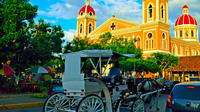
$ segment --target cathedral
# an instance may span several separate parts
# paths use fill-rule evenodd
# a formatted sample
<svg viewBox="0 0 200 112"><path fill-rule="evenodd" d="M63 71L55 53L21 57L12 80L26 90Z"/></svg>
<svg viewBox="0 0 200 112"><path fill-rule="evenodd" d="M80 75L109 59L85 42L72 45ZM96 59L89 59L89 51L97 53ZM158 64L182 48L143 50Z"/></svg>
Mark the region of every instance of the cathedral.
<svg viewBox="0 0 200 112"><path fill-rule="evenodd" d="M86 0L86 5L80 9L77 19L77 37L88 37L91 39L98 39L99 36L107 32L111 32L112 36L116 38L119 37L127 38L129 40L137 39L135 46L142 49L143 55L145 57L150 56L156 52L164 53L168 53L172 54L176 56L195 56L200 55L200 46L198 36L198 26L197 22L195 18L189 14L189 7L185 4L182 9L182 14L177 19L174 25L174 31L175 37L170 36L170 27L168 19L169 18L168 11L168 0L142 0L143 14L143 22L142 24L122 19L113 16L106 21L98 27L96 29L96 23L97 19L95 11L90 5L90 1Z"/></svg>

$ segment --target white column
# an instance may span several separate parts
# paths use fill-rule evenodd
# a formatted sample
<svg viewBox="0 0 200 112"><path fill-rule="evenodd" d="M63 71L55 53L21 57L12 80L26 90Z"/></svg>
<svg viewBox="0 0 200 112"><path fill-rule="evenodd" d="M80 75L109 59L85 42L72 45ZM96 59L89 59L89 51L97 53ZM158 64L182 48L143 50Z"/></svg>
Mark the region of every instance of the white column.
<svg viewBox="0 0 200 112"><path fill-rule="evenodd" d="M198 32L198 28L196 32L197 32L197 38L196 36L197 40L198 41L199 41Z"/></svg>
<svg viewBox="0 0 200 112"><path fill-rule="evenodd" d="M160 8L159 5L159 0L156 0L156 21L159 21L159 11L160 13L159 8Z"/></svg>
<svg viewBox="0 0 200 112"><path fill-rule="evenodd" d="M168 23L168 0L166 2L166 23Z"/></svg>
<svg viewBox="0 0 200 112"><path fill-rule="evenodd" d="M144 6L144 0L142 5L143 11L143 25L145 22L145 10L146 8Z"/></svg>
<svg viewBox="0 0 200 112"><path fill-rule="evenodd" d="M86 36L87 28L87 19L85 19L84 24L84 36Z"/></svg>

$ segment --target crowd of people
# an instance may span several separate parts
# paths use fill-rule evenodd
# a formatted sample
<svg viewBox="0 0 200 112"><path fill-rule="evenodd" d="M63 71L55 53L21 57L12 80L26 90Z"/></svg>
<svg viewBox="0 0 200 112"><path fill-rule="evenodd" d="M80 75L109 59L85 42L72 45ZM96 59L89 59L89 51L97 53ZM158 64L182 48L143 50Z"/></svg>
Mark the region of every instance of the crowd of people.
<svg viewBox="0 0 200 112"><path fill-rule="evenodd" d="M41 91L39 89L39 85L38 81L34 81L28 76L22 76L18 77L20 76L11 75L7 76L3 75L0 75L0 94L14 93L27 92L37 92Z"/></svg>

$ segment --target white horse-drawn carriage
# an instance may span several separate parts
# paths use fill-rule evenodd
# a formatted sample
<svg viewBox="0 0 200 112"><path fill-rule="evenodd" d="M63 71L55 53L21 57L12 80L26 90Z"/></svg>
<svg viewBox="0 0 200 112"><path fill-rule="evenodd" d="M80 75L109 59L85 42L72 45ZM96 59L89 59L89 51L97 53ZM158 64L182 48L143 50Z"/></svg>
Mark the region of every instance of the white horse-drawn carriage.
<svg viewBox="0 0 200 112"><path fill-rule="evenodd" d="M109 50L82 50L82 51L64 54L63 58L65 59L65 71L62 77L62 81L64 90L64 93L56 93L50 96L46 101L43 108L43 112L119 112L121 107L129 108L133 112L145 112L144 97L147 96L154 96L158 97L158 93L163 89L157 85L153 88L153 83L149 83L148 87L152 88L145 92L134 92L129 89L126 81L119 83L115 82L115 84L110 84L98 79L90 77L85 77L86 74L82 73L81 69L83 64L82 65L81 59L88 58L99 76L102 77L105 73L105 68L102 72L102 67L107 68L107 65L111 62L111 58L128 57L132 57L135 55L123 55L113 52ZM107 61L106 65L102 66L102 59L106 59ZM94 60L99 60L95 64ZM143 84L144 85L147 83Z"/></svg>

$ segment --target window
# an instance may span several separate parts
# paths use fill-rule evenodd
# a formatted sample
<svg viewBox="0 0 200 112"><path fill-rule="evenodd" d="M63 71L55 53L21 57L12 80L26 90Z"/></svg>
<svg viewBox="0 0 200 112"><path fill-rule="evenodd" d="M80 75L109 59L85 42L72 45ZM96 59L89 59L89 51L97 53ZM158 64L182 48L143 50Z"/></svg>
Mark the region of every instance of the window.
<svg viewBox="0 0 200 112"><path fill-rule="evenodd" d="M82 24L80 24L80 33L82 33Z"/></svg>
<svg viewBox="0 0 200 112"><path fill-rule="evenodd" d="M188 37L188 31L185 32L185 37Z"/></svg>
<svg viewBox="0 0 200 112"><path fill-rule="evenodd" d="M162 4L161 9L161 17L163 20L164 16L164 8Z"/></svg>
<svg viewBox="0 0 200 112"><path fill-rule="evenodd" d="M93 32L92 31L92 24L89 24L89 33Z"/></svg>
<svg viewBox="0 0 200 112"><path fill-rule="evenodd" d="M148 40L146 40L146 49L148 49Z"/></svg>
<svg viewBox="0 0 200 112"><path fill-rule="evenodd" d="M190 56L190 53L189 48L186 48L185 54L186 56Z"/></svg>
<svg viewBox="0 0 200 112"><path fill-rule="evenodd" d="M81 12L81 17L83 14L83 12Z"/></svg>
<svg viewBox="0 0 200 112"><path fill-rule="evenodd" d="M151 45L152 50L154 47L154 40L152 38L151 42L152 40Z"/></svg>
<svg viewBox="0 0 200 112"><path fill-rule="evenodd" d="M182 30L180 30L180 37L182 37Z"/></svg>
<svg viewBox="0 0 200 112"><path fill-rule="evenodd" d="M184 47L180 46L180 55L183 55L183 48Z"/></svg>
<svg viewBox="0 0 200 112"><path fill-rule="evenodd" d="M195 31L191 30L191 37L194 37L194 32Z"/></svg>
<svg viewBox="0 0 200 112"><path fill-rule="evenodd" d="M168 49L167 48L167 42L165 33L163 33L162 36L162 48Z"/></svg>
<svg viewBox="0 0 200 112"><path fill-rule="evenodd" d="M178 55L178 48L176 44L175 45L174 43L173 48L172 50L174 51L172 51L173 55Z"/></svg>
<svg viewBox="0 0 200 112"><path fill-rule="evenodd" d="M148 39L151 39L152 37L152 33L148 33Z"/></svg>
<svg viewBox="0 0 200 112"><path fill-rule="evenodd" d="M152 37L153 37L153 34L152 33L148 33L147 36L146 45L146 49L149 49L149 44L152 49L154 48L154 41Z"/></svg>
<svg viewBox="0 0 200 112"><path fill-rule="evenodd" d="M89 12L89 15L92 16L94 14L91 12Z"/></svg>
<svg viewBox="0 0 200 112"><path fill-rule="evenodd" d="M140 48L141 48L140 44L141 42L140 37L138 37L137 40L137 47Z"/></svg>
<svg viewBox="0 0 200 112"><path fill-rule="evenodd" d="M149 5L148 14L149 14L148 17L151 18L152 18L153 12L153 8L151 4Z"/></svg>

